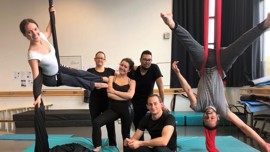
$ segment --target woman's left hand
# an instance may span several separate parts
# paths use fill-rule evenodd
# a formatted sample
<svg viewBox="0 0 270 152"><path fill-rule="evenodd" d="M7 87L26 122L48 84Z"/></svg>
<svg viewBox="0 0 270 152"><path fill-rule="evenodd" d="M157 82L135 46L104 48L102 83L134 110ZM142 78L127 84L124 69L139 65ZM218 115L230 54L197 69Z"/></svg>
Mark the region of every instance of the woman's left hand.
<svg viewBox="0 0 270 152"><path fill-rule="evenodd" d="M113 94L115 94L115 90L112 88L107 88L107 92Z"/></svg>
<svg viewBox="0 0 270 152"><path fill-rule="evenodd" d="M49 8L49 12L53 12L56 13L56 11L54 7L55 6L53 6Z"/></svg>

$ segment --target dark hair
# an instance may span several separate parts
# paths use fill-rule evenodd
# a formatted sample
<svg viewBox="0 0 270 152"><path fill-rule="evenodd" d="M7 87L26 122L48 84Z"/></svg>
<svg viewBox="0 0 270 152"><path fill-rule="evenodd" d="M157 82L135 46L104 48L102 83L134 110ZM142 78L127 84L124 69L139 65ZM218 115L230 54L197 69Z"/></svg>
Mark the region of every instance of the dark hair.
<svg viewBox="0 0 270 152"><path fill-rule="evenodd" d="M214 130L218 128L218 120L217 123L214 127L213 125L213 127L209 126L203 122L204 129L205 128L209 130Z"/></svg>
<svg viewBox="0 0 270 152"><path fill-rule="evenodd" d="M26 30L25 32L25 26L29 24L29 23L33 23L36 24L37 27L39 27L37 23L37 22L30 18L26 18L28 19L23 19L20 23L19 28L20 26L20 30L23 35L25 35Z"/></svg>
<svg viewBox="0 0 270 152"><path fill-rule="evenodd" d="M160 103L162 103L163 102L160 96L156 94L152 94L148 96L148 98L155 97L157 97ZM148 99L147 102L148 104Z"/></svg>
<svg viewBox="0 0 270 152"><path fill-rule="evenodd" d="M123 58L121 61L121 62L124 61L128 62L129 66L129 69L132 70L134 65L134 63L132 59L128 58Z"/></svg>
<svg viewBox="0 0 270 152"><path fill-rule="evenodd" d="M151 55L152 57L152 53L148 50L144 50L141 55L141 59L144 54Z"/></svg>
<svg viewBox="0 0 270 152"><path fill-rule="evenodd" d="M106 56L104 52L102 51L98 51L95 55L96 58L97 54L101 53L102 54L103 54L106 60Z"/></svg>

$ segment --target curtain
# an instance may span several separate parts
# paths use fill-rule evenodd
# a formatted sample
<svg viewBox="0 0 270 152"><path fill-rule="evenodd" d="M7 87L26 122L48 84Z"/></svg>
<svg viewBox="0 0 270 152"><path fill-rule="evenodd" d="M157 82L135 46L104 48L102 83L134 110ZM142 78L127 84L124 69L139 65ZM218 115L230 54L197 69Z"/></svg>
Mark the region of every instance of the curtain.
<svg viewBox="0 0 270 152"><path fill-rule="evenodd" d="M203 45L204 34L203 31L203 0L173 0L173 16L175 21L177 22L187 30L188 30L193 37L201 44ZM177 60L180 61L179 67L183 76L184 76L192 88L193 87L197 87L198 82L199 78L197 73L190 60L187 52L177 39L173 34L172 39L172 53L171 60L173 61ZM171 72L171 76L170 87L172 88L176 88L180 87L180 85L177 78L173 72L172 70Z"/></svg>
<svg viewBox="0 0 270 152"><path fill-rule="evenodd" d="M227 46L239 37L245 32L259 23L259 6L260 0L223 0L222 25L222 35L221 46ZM231 69L228 71L226 81L226 86L231 87L240 87L249 83L249 81L263 76L264 71L263 65L261 61L261 49L260 40L258 39L241 55L233 65Z"/></svg>
<svg viewBox="0 0 270 152"><path fill-rule="evenodd" d="M259 23L259 4L261 0L223 0L222 13L222 29L221 46L227 46L249 29L255 26ZM261 43L259 39L258 39L247 49L243 55L239 57L227 74L226 81L226 86L231 87L239 87L248 84L250 80L251 80L264 76L264 66L262 62ZM190 32L190 33L199 43L203 45L203 37L204 33L203 26L203 6L204 0L173 0L173 10L174 20ZM199 78L197 73L192 65L188 54L183 47L179 42L173 34L172 39L172 53L171 59L172 61L176 60L180 61L179 67L183 75L187 80L191 87L197 87L198 82ZM170 87L173 88L181 87L173 71L171 71L171 76Z"/></svg>

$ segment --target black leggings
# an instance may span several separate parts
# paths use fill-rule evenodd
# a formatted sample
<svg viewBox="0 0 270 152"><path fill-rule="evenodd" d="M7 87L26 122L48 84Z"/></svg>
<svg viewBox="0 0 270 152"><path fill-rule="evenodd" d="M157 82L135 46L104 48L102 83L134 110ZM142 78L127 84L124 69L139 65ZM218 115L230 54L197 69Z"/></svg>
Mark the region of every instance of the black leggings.
<svg viewBox="0 0 270 152"><path fill-rule="evenodd" d="M106 124L111 123L118 119L119 117L121 120L121 127L122 137L123 141L125 138L130 138L130 131L132 122L134 117L134 113L132 105L130 101L110 101L109 104L109 108L104 112L96 118L93 121L93 133L92 138L93 136L93 141L94 147L102 146L101 145L101 127L105 125Z"/></svg>
<svg viewBox="0 0 270 152"><path fill-rule="evenodd" d="M95 88L94 82L96 81L100 82L102 81L102 77L83 70L73 69L75 68L66 67L61 65L60 68L60 73L61 81L60 85L68 86L73 87L80 87L85 89L92 90ZM57 75L49 76L43 75L43 84L47 86L51 86L54 87L58 86L57 77Z"/></svg>
<svg viewBox="0 0 270 152"><path fill-rule="evenodd" d="M108 109L108 99L106 90L102 96L96 96L95 91L95 90L91 93L89 105L90 114L92 122L101 114L106 110ZM116 137L114 121L110 123L107 123L106 126L109 142L109 145L112 146L116 146ZM103 90L99 90L97 91L101 91Z"/></svg>
<svg viewBox="0 0 270 152"><path fill-rule="evenodd" d="M252 43L255 40L268 29L262 29L261 25L262 23L257 26L251 29L246 32L231 44L227 47L222 47L220 53L220 63L224 72L227 72L232 66L232 65L240 55L242 55L245 51ZM204 47L195 40L187 30L182 27L182 26L178 25L174 32L180 41L185 47L189 53L193 66L198 70L200 70L202 64L204 59ZM214 66L216 66L216 51L212 49L209 49L209 55L207 61L206 67L210 68Z"/></svg>
<svg viewBox="0 0 270 152"><path fill-rule="evenodd" d="M134 116L135 114L134 118L133 123L135 127L135 131L137 129L139 124L142 119L146 114L148 111L147 107L146 109L146 104L136 104L135 105L136 101L134 100L131 102L135 103L133 104L134 110ZM140 139L140 140L144 140L144 135L143 133ZM141 102L137 102L138 103L139 103Z"/></svg>

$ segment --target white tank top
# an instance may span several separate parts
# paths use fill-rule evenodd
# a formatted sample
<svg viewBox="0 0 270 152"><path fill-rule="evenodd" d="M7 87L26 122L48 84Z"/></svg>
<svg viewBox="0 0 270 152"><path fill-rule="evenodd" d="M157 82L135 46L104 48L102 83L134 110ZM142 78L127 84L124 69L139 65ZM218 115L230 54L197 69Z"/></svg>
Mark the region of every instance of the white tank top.
<svg viewBox="0 0 270 152"><path fill-rule="evenodd" d="M36 59L40 61L39 66L40 67L42 68L42 74L49 76L53 76L53 75L57 74L58 70L58 64L55 53L55 49L50 43L44 34L40 32L40 37L44 40L50 44L51 51L47 54L46 55L38 53L38 52L30 50L28 54L28 60L31 60Z"/></svg>

